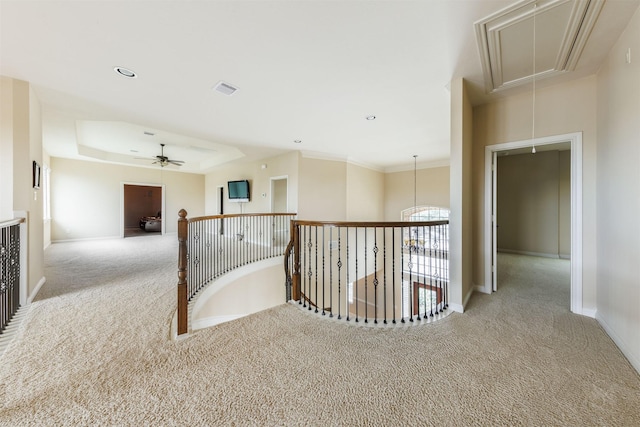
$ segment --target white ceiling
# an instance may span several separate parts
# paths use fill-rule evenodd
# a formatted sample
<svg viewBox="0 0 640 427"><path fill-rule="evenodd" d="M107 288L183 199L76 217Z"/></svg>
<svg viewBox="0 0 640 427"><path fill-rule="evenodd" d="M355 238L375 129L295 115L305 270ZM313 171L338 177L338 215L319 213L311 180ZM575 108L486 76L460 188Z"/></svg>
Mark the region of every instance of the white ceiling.
<svg viewBox="0 0 640 427"><path fill-rule="evenodd" d="M474 24L516 2L496 0L352 1L0 1L0 74L30 82L42 104L45 149L53 156L146 165L146 161L133 158L160 155L160 143L166 143L165 156L184 161L183 171L204 173L232 162L255 160L293 150L301 150L310 155L339 158L387 171L413 165L413 155L418 155L419 164L446 162L449 156L450 81L461 76L469 81L474 104L519 91L530 90L530 85L516 86L488 96ZM595 73L608 51L626 25L640 0L607 0L573 70L541 81L538 87ZM518 46L532 46L532 33L512 30L505 42L513 52L519 52ZM212 89L221 80L240 88L230 97ZM116 65L136 71L138 77L130 80L113 72ZM531 70L531 63L524 57L511 59L512 65ZM537 49L546 50L542 36ZM364 119L375 114L375 121Z"/></svg>

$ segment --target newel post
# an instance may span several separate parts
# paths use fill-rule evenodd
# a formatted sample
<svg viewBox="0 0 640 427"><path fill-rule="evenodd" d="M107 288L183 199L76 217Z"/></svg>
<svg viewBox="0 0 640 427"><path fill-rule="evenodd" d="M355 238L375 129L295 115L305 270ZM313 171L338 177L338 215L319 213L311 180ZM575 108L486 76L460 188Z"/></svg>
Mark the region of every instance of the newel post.
<svg viewBox="0 0 640 427"><path fill-rule="evenodd" d="M295 301L301 301L301 288L300 257L300 245L299 226L295 220L291 222L291 233L293 240L294 261L293 265L292 286L292 299Z"/></svg>
<svg viewBox="0 0 640 427"><path fill-rule="evenodd" d="M187 211L183 209L179 210L178 229L178 275L177 300L177 335L188 333L188 315L187 278L187 246L188 228Z"/></svg>

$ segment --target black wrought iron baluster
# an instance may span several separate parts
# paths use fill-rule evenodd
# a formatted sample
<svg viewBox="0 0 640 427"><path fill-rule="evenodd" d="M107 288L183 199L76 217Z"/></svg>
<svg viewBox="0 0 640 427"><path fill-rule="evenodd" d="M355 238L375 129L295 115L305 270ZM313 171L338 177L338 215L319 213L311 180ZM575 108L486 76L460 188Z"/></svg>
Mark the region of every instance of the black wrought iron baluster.
<svg viewBox="0 0 640 427"><path fill-rule="evenodd" d="M329 248L329 287L330 301L329 305L330 315L329 317L333 317L333 300L332 296L333 282L333 253L334 249L332 245L333 239L333 226L330 229L330 236L329 241L331 246Z"/></svg>
<svg viewBox="0 0 640 427"><path fill-rule="evenodd" d="M405 300L404 296L405 282L404 278L405 274L404 262L405 244L404 239L405 241L405 227L401 227L401 247L400 245L401 253L401 323L405 323L405 315L404 317L405 309Z"/></svg>
<svg viewBox="0 0 640 427"><path fill-rule="evenodd" d="M309 304L308 310L312 310L311 305L312 305L311 301L311 290L312 282L311 284L312 270L312 266L311 259L312 255L311 250L312 246L311 237L312 233L311 232L311 226L309 226L309 233L308 250L309 254L308 265L308 269L309 289L309 293L307 296Z"/></svg>
<svg viewBox="0 0 640 427"><path fill-rule="evenodd" d="M383 240L383 289L384 295L383 293L384 313L384 319L383 323L387 325L387 265L387 250L386 241L387 229L388 228L384 227Z"/></svg>
<svg viewBox="0 0 640 427"><path fill-rule="evenodd" d="M318 304L319 300L318 293L318 228L319 227L315 226L315 279L315 312L318 313Z"/></svg>
<svg viewBox="0 0 640 427"><path fill-rule="evenodd" d="M322 313L323 317L326 313L325 312L326 303L325 302L325 285L326 281L325 274L325 250L326 246L325 231L326 227L322 227Z"/></svg>
<svg viewBox="0 0 640 427"><path fill-rule="evenodd" d="M341 252L341 229L342 228L338 227L338 259L337 263L338 271L338 300L337 298L338 304L338 319L342 319L341 312L341 282L342 272L341 267L342 269ZM333 309L331 315L333 317Z"/></svg>
<svg viewBox="0 0 640 427"><path fill-rule="evenodd" d="M364 229L364 265L365 271L364 275L365 295L365 317L364 322L368 324L368 262L367 255L368 255L367 232L367 226Z"/></svg>
<svg viewBox="0 0 640 427"><path fill-rule="evenodd" d="M350 227L346 227L346 269L347 267L346 276L347 291L346 302L346 320L349 321L350 319L350 300L349 295L353 293L353 286L350 281L350 274L349 276L350 268L350 263L349 252L350 248L349 241Z"/></svg>
<svg viewBox="0 0 640 427"><path fill-rule="evenodd" d="M396 292L396 282L395 263L396 259L395 252L396 244L395 235L396 227L392 227L392 285L392 296L393 316L392 323L395 324L396 322L396 306L395 302Z"/></svg>
<svg viewBox="0 0 640 427"><path fill-rule="evenodd" d="M374 287L374 323L377 324L378 322L377 318L378 316L378 307L377 303L378 289L378 280L377 259L378 249L377 242L377 238L378 228L374 226L374 246L373 250L374 254L374 279L373 283Z"/></svg>

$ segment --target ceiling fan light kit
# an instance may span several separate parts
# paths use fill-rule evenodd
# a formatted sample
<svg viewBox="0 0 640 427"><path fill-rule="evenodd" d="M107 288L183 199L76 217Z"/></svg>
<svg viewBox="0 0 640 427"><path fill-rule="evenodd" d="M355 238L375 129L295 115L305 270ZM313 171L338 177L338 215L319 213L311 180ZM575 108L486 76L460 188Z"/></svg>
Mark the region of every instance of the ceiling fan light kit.
<svg viewBox="0 0 640 427"><path fill-rule="evenodd" d="M156 156L156 160L151 164L158 164L162 167L168 166L170 164L177 166L183 166L181 165L186 162L179 160L169 159L168 157L164 155L164 148L165 144L161 142L161 155Z"/></svg>

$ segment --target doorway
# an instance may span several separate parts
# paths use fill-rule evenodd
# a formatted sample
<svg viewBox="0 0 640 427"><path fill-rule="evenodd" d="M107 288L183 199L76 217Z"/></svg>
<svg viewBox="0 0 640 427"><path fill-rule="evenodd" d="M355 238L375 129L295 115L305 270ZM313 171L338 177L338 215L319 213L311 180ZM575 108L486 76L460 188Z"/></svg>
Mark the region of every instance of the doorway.
<svg viewBox="0 0 640 427"><path fill-rule="evenodd" d="M121 237L129 237L155 235L162 235L165 231L165 225L163 221L164 203L164 185L155 185L131 183L123 183L122 189Z"/></svg>
<svg viewBox="0 0 640 427"><path fill-rule="evenodd" d="M487 293L497 290L497 260L498 238L497 184L498 154L505 151L525 149L530 151L534 145L539 149L548 146L566 143L571 149L570 160L570 240L571 311L578 314L583 314L582 301L582 161L582 132L562 135L493 145L485 147L485 219L485 250L484 254L485 276L485 285L483 291Z"/></svg>
<svg viewBox="0 0 640 427"><path fill-rule="evenodd" d="M271 213L288 213L288 176L282 176L280 177L271 177Z"/></svg>
<svg viewBox="0 0 640 427"><path fill-rule="evenodd" d="M271 183L271 213L288 213L288 176L281 176L279 177L272 177L270 181ZM275 246L286 246L289 240L289 223L282 221L275 221L273 228L273 241Z"/></svg>

